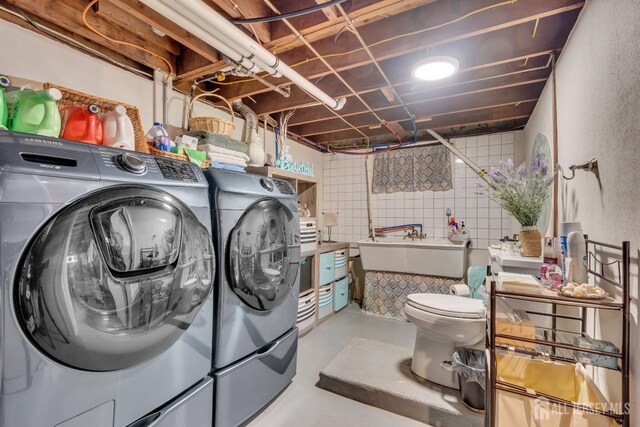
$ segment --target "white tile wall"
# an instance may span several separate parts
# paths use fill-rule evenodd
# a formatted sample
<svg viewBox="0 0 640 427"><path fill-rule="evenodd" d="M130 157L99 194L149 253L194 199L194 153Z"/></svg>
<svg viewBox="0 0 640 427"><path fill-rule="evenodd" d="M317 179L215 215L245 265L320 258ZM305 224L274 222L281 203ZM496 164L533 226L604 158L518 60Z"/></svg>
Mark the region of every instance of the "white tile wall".
<svg viewBox="0 0 640 427"><path fill-rule="evenodd" d="M471 235L473 248L485 248L492 242L510 233L512 219L499 205L476 193L477 175L463 163L454 161L454 189L443 192L413 192L386 194L374 194L372 198L372 206L374 226L389 226L407 223L422 223L426 234L431 237L445 237L448 232L446 221L446 209L450 208L456 219L464 221ZM365 173L365 156L328 154L323 156L323 201L322 212L338 212L338 225L332 229L332 240L345 241L355 241L368 237L368 224ZM487 169L492 166L498 166L500 161L514 157L514 133L505 133L455 139L455 144L458 149L481 167ZM327 238L326 230L323 226L323 239Z"/></svg>

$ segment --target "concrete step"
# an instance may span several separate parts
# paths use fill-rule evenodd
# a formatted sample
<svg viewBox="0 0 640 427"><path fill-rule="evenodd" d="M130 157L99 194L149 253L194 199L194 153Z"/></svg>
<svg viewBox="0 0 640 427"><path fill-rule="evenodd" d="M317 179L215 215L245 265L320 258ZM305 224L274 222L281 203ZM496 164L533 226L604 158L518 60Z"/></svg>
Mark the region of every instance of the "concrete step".
<svg viewBox="0 0 640 427"><path fill-rule="evenodd" d="M485 416L468 410L461 401L459 391L431 383L417 376L410 370L412 349L356 337L352 339L320 373L317 386L345 397L438 427L483 427Z"/></svg>

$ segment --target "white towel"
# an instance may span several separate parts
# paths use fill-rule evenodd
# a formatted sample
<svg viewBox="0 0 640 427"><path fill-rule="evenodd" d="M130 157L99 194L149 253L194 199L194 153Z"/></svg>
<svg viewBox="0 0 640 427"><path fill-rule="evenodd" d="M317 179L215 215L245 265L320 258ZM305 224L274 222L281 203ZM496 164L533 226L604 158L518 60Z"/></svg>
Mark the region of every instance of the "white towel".
<svg viewBox="0 0 640 427"><path fill-rule="evenodd" d="M211 153L220 154L230 156L238 157L245 160L245 161L249 161L250 157L241 152L220 147L210 144L202 143L198 145L198 149Z"/></svg>
<svg viewBox="0 0 640 427"><path fill-rule="evenodd" d="M324 223L325 227L329 227L337 225L338 221L337 216L339 214L330 212L325 212L324 214L323 212L324 218Z"/></svg>
<svg viewBox="0 0 640 427"><path fill-rule="evenodd" d="M247 167L247 162L242 158L236 156L232 156L215 153L208 152L208 157L212 162L216 162L230 164L239 166L245 168Z"/></svg>

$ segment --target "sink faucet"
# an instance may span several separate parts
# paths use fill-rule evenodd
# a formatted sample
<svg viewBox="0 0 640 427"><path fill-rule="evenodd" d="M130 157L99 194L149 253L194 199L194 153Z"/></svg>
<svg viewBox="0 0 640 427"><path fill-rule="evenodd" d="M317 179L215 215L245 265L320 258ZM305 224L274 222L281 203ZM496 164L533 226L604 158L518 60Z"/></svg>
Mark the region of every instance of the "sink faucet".
<svg viewBox="0 0 640 427"><path fill-rule="evenodd" d="M407 232L407 236L406 234L403 239L409 238L413 241L417 238L421 240L427 237L426 236L426 235L421 232L419 232L415 229L411 230L412 231Z"/></svg>

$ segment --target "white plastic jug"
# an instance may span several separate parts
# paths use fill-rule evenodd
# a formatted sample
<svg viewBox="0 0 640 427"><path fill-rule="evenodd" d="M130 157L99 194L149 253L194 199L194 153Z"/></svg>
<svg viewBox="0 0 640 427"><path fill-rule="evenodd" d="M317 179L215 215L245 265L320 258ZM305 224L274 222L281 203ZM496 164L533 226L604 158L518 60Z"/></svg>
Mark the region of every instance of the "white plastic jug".
<svg viewBox="0 0 640 427"><path fill-rule="evenodd" d="M133 125L126 113L126 107L119 105L114 108L114 110L106 113L102 116L103 134L103 145L135 151L135 138Z"/></svg>

